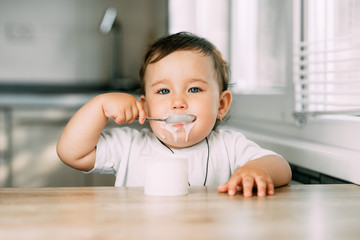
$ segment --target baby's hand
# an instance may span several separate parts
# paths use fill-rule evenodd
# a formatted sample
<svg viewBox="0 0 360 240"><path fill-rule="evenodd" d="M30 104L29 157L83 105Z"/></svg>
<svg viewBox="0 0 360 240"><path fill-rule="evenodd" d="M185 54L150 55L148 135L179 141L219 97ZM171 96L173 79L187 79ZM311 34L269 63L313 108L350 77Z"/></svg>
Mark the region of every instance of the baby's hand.
<svg viewBox="0 0 360 240"><path fill-rule="evenodd" d="M235 195L237 191L243 191L244 197L251 197L252 195L253 188L257 187L257 195L260 197L266 196L266 192L269 196L274 194L274 185L272 180L270 176L267 172L260 168L249 166L244 165L244 166L236 170L231 177L227 183L218 187L218 192L228 192L229 195Z"/></svg>
<svg viewBox="0 0 360 240"><path fill-rule="evenodd" d="M103 95L102 107L105 117L113 119L117 124L130 123L134 122L138 116L139 117L139 121L142 125L145 122L146 116L145 112L140 101L133 96L129 94L125 93L108 93Z"/></svg>

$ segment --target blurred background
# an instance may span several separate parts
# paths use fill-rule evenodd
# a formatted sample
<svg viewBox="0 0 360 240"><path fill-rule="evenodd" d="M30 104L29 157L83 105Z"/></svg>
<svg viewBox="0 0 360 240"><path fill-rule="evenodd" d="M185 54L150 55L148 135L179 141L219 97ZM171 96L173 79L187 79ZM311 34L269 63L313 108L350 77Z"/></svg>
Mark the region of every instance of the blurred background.
<svg viewBox="0 0 360 240"><path fill-rule="evenodd" d="M193 32L212 41L221 51L231 67L231 91L235 95L229 119L225 124L242 130L248 138L283 155L291 164L295 181L303 184L353 182L360 184L360 145L357 140L360 133L360 1L352 0L122 0L0 0L0 187L34 187L114 185L114 176L85 174L65 166L58 158L55 150L56 142L69 119L81 106L97 94L113 91L127 92L139 96L139 70L142 58L149 44L164 35L181 31ZM109 121L108 127L119 127ZM131 127L141 127L135 123Z"/></svg>

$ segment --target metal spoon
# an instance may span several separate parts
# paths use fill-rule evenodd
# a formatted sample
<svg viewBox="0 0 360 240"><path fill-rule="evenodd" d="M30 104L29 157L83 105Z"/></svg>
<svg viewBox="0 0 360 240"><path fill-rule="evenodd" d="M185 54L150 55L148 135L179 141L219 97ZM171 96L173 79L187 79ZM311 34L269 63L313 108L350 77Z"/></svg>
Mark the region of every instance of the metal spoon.
<svg viewBox="0 0 360 240"><path fill-rule="evenodd" d="M157 118L151 118L147 117L146 119L152 121L163 121L170 124L183 123L189 123L193 122L196 118L196 116L191 114L183 114L181 115L173 115L169 117L163 119Z"/></svg>

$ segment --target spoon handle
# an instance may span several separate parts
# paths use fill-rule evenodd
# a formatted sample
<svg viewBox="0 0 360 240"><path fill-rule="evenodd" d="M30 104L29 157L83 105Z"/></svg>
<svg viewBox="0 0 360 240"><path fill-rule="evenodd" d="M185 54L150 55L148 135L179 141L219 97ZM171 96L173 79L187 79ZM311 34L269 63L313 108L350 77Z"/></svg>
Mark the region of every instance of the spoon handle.
<svg viewBox="0 0 360 240"><path fill-rule="evenodd" d="M146 120L159 121L165 121L165 119L153 118L151 118L147 117Z"/></svg>
<svg viewBox="0 0 360 240"><path fill-rule="evenodd" d="M153 118L146 117L145 121L146 120L155 121L165 121L165 119ZM140 118L137 117L136 119L138 120Z"/></svg>

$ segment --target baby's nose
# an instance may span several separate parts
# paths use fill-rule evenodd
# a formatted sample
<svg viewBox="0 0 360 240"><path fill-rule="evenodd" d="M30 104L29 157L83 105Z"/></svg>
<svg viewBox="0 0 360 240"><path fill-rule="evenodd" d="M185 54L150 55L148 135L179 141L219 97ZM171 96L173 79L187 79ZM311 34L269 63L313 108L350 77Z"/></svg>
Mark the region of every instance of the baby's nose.
<svg viewBox="0 0 360 240"><path fill-rule="evenodd" d="M186 109L188 106L186 101L183 97L179 96L177 96L173 98L171 108L174 109Z"/></svg>

